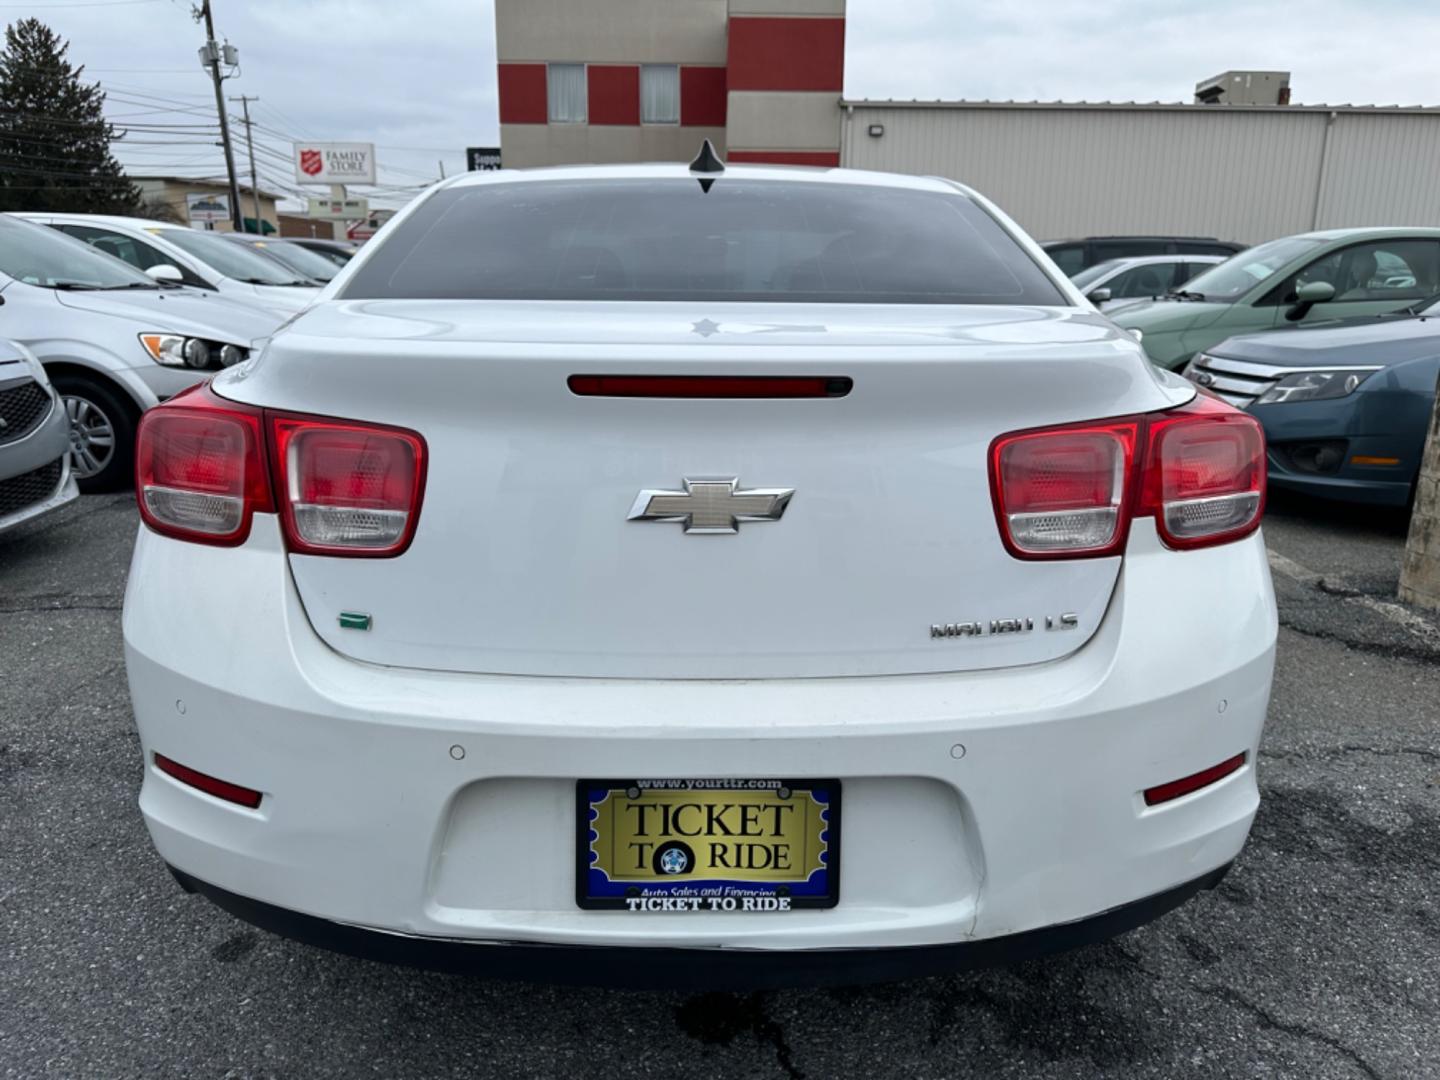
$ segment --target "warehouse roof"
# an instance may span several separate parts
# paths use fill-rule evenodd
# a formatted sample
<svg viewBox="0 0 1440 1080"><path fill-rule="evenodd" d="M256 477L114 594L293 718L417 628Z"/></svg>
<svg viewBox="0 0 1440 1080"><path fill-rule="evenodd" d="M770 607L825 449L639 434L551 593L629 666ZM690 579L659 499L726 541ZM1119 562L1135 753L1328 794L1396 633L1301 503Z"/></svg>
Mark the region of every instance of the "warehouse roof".
<svg viewBox="0 0 1440 1080"><path fill-rule="evenodd" d="M1440 106L1407 105L1301 104L1280 105L1200 104L1181 102L1110 102L951 100L842 99L841 104L846 107L874 107L895 108L1031 110L1207 112L1349 113L1440 116Z"/></svg>

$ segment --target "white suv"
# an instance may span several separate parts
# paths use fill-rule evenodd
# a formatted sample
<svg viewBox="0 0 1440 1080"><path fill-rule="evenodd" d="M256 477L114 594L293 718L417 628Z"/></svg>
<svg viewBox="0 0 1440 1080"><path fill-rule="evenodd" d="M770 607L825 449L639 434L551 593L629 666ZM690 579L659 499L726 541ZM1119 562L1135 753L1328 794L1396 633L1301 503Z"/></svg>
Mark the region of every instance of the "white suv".
<svg viewBox="0 0 1440 1080"><path fill-rule="evenodd" d="M1156 916L1217 881L1240 852L1258 803L1255 762L1270 689L1277 617L1260 533L1266 459L1257 422L1151 366L1134 340L1097 314L1018 228L976 193L942 180L837 170L732 167L704 157L694 170L661 164L467 175L434 188L399 216L257 358L146 414L136 473L143 519L123 614L128 676L146 764L140 804L156 847L182 883L260 925L343 949L451 968L640 985L804 982L951 969L1094 940Z"/></svg>

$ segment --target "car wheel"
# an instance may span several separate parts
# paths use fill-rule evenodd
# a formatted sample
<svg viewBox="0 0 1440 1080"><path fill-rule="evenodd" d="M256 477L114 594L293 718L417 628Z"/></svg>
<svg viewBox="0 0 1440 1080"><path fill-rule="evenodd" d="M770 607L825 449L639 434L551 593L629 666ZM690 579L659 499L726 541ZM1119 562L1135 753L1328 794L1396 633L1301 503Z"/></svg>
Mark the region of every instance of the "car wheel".
<svg viewBox="0 0 1440 1080"><path fill-rule="evenodd" d="M52 381L66 409L70 427L70 461L72 472L81 491L88 493L114 491L129 485L133 479L135 428L135 408L111 388L82 376L59 376Z"/></svg>

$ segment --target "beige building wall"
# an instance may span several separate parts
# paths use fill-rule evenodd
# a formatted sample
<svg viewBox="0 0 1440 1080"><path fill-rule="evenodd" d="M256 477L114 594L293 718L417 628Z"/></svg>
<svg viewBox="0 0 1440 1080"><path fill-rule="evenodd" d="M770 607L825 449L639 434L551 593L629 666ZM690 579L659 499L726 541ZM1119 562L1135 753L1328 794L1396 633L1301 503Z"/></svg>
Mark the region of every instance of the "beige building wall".
<svg viewBox="0 0 1440 1080"><path fill-rule="evenodd" d="M498 62L688 63L724 65L726 58L727 0L495 0Z"/></svg>
<svg viewBox="0 0 1440 1080"><path fill-rule="evenodd" d="M844 16L846 12L846 0L729 0L729 11L732 16L765 15L798 16Z"/></svg>
<svg viewBox="0 0 1440 1080"><path fill-rule="evenodd" d="M506 167L538 167L567 164L604 164L628 162L688 162L694 158L704 138L709 138L721 154L725 153L725 128L681 127L674 125L613 126L601 125L518 125L501 125L501 142Z"/></svg>
<svg viewBox="0 0 1440 1080"><path fill-rule="evenodd" d="M140 189L143 203L159 202L170 208L177 223L188 223L186 195L202 193L229 197L228 183L180 178L131 177L132 181ZM279 230L279 217L277 207L278 197L266 193L262 190L260 194L261 218ZM241 213L244 218L254 217L254 201L250 188L241 184ZM233 232L231 221L214 222L214 231Z"/></svg>
<svg viewBox="0 0 1440 1080"><path fill-rule="evenodd" d="M730 91L728 105L728 128L735 134L730 149L747 150L780 150L784 151L835 150L839 147L840 106L838 93L830 92L757 91Z"/></svg>

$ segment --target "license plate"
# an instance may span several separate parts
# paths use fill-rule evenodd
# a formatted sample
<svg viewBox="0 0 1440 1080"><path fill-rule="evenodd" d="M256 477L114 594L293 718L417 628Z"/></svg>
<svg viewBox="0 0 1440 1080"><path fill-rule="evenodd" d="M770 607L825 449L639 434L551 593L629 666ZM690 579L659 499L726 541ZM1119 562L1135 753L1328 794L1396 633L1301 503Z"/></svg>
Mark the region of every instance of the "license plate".
<svg viewBox="0 0 1440 1080"><path fill-rule="evenodd" d="M582 780L577 783L577 903L581 908L658 912L770 912L833 907L839 900L840 785L838 780L690 780Z"/></svg>

